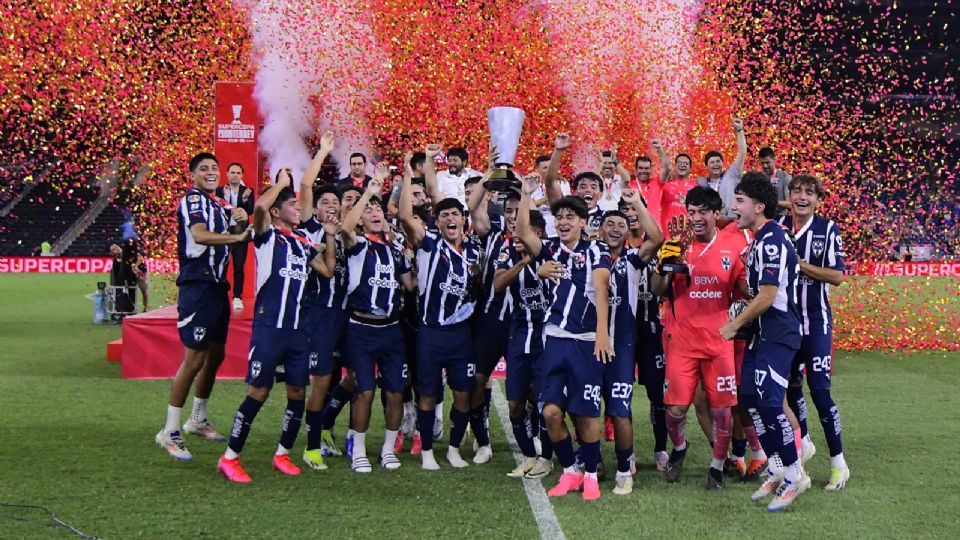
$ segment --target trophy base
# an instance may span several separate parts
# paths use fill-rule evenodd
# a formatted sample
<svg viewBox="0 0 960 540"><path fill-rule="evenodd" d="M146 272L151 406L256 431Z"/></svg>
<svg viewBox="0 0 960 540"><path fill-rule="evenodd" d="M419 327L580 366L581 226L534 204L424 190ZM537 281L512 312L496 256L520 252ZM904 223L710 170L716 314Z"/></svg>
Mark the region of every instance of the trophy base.
<svg viewBox="0 0 960 540"><path fill-rule="evenodd" d="M484 188L489 191L502 192L507 192L521 189L522 183L510 168L500 167L495 169L489 180L484 183Z"/></svg>
<svg viewBox="0 0 960 540"><path fill-rule="evenodd" d="M665 263L661 265L661 268L664 273L683 274L689 274L689 268L686 264L680 263Z"/></svg>

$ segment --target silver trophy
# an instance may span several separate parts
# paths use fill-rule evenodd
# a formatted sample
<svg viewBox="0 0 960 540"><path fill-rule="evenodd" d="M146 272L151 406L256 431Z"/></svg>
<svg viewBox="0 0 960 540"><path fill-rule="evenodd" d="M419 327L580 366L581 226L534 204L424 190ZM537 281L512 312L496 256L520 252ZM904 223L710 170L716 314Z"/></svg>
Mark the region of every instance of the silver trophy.
<svg viewBox="0 0 960 540"><path fill-rule="evenodd" d="M499 158L491 177L484 183L484 187L490 191L505 192L521 188L522 184L513 171L518 146L525 116L525 112L521 109L513 107L495 107L488 110L488 121L491 143L499 153Z"/></svg>

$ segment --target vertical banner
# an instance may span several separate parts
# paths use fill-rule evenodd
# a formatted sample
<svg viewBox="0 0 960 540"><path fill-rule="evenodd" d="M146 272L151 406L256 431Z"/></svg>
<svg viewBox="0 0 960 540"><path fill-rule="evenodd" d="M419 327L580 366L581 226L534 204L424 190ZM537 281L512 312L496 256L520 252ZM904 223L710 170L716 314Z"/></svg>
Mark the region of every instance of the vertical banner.
<svg viewBox="0 0 960 540"><path fill-rule="evenodd" d="M244 172L244 184L253 190L256 195L260 193L258 139L261 122L256 102L253 96L255 83L251 82L217 82L215 88L215 109L214 152L219 161L221 174L221 184L225 184L228 166L236 161L242 165ZM252 243L248 243L244 271L242 298L248 310L252 308L254 302L255 260ZM234 279L233 256L231 258L227 276L232 283Z"/></svg>

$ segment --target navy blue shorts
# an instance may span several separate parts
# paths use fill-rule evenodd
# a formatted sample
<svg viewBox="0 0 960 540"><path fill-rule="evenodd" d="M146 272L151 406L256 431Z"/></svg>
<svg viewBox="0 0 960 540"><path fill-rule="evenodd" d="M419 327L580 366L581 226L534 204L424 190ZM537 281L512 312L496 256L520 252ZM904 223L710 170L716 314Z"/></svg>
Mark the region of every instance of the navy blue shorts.
<svg viewBox="0 0 960 540"><path fill-rule="evenodd" d="M588 417L599 417L603 378L603 365L594 355L594 342L547 336L543 355L540 361L544 363L545 375L544 386L541 390L540 401L544 404L551 403L572 414Z"/></svg>
<svg viewBox="0 0 960 540"><path fill-rule="evenodd" d="M758 397L758 404L769 407L782 407L789 380L792 363L797 350L784 344L762 340L759 336L755 336L745 352L743 364L741 385L740 392L747 395L754 395Z"/></svg>
<svg viewBox="0 0 960 540"><path fill-rule="evenodd" d="M342 309L304 304L302 308L303 318L302 331L306 333L309 361L309 375L320 376L331 375L334 363L333 358L334 351L339 351L342 355L345 342L345 334L348 317L347 313Z"/></svg>
<svg viewBox="0 0 960 540"><path fill-rule="evenodd" d="M645 387L648 398L652 401L656 399L657 404L662 404L664 392L665 370L665 357L663 348L662 329L659 325L651 327L652 323L646 322L638 322L637 345L635 350L639 376L641 382Z"/></svg>
<svg viewBox="0 0 960 540"><path fill-rule="evenodd" d="M307 347L307 338L301 330L279 329L267 324L254 322L249 349L246 383L253 386L265 388L272 388L275 376L277 381L295 387L306 387L309 380L309 373Z"/></svg>
<svg viewBox="0 0 960 540"><path fill-rule="evenodd" d="M512 320L509 340L507 346L507 370L505 384L508 401L522 402L528 399L532 387L538 394L542 384L544 374L542 370L543 365L540 359L543 351L542 332L543 323L530 323Z"/></svg>
<svg viewBox="0 0 960 540"><path fill-rule="evenodd" d="M805 376L811 389L822 389L829 390L831 386L832 356L832 334L810 334L802 337L800 347L793 361L790 382L799 385Z"/></svg>
<svg viewBox="0 0 960 540"><path fill-rule="evenodd" d="M226 284L194 281L181 284L178 288L177 308L178 312L178 331L181 342L188 348L202 351L208 349L211 343L225 344L228 330L231 312Z"/></svg>
<svg viewBox="0 0 960 540"><path fill-rule="evenodd" d="M452 390L460 392L469 392L473 387L476 370L473 347L469 323L464 322L452 326L439 328L420 325L417 337L417 364L419 391L422 396L437 397L443 390L443 370L446 369L447 381Z"/></svg>
<svg viewBox="0 0 960 540"><path fill-rule="evenodd" d="M611 362L603 365L603 393L605 408L605 415L611 417L632 418L631 405L635 370L634 347L632 343L620 343L615 346L615 354Z"/></svg>
<svg viewBox="0 0 960 540"><path fill-rule="evenodd" d="M398 393L403 392L407 377L405 349L403 332L398 322L379 326L351 320L347 323L346 338L347 363L353 371L357 385L357 392L375 390L377 383L375 369L379 372L380 384L383 391Z"/></svg>
<svg viewBox="0 0 960 540"><path fill-rule="evenodd" d="M474 345L475 361L477 368L477 372L489 378L499 361L506 356L510 330L510 320L500 321L495 314L478 312L472 322L472 333Z"/></svg>

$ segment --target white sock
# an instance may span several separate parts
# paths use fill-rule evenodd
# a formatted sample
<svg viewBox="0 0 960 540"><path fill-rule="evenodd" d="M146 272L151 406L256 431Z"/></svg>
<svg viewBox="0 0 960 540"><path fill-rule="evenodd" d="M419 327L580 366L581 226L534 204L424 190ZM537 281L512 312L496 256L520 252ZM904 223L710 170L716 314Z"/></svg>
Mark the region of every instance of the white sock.
<svg viewBox="0 0 960 540"><path fill-rule="evenodd" d="M597 480L597 473L595 472L592 473L588 472L584 472L585 478L589 478L595 480Z"/></svg>
<svg viewBox="0 0 960 540"><path fill-rule="evenodd" d="M831 456L831 466L835 468L846 468L845 460L842 452L836 456Z"/></svg>
<svg viewBox="0 0 960 540"><path fill-rule="evenodd" d="M365 441L366 433L354 431L353 444L353 452L352 456L354 460L361 457L366 457L366 452Z"/></svg>
<svg viewBox="0 0 960 540"><path fill-rule="evenodd" d="M724 461L725 460L721 459L712 458L710 467L719 470L723 470Z"/></svg>
<svg viewBox="0 0 960 540"><path fill-rule="evenodd" d="M192 411L189 419L194 422L199 422L207 419L207 407L208 399L203 399L194 397Z"/></svg>
<svg viewBox="0 0 960 540"><path fill-rule="evenodd" d="M781 459L779 455L775 454L768 459L768 470L771 475L776 476L783 474L784 467Z"/></svg>
<svg viewBox="0 0 960 540"><path fill-rule="evenodd" d="M284 447L280 444L279 443L276 451L276 455L288 455L290 450Z"/></svg>
<svg viewBox="0 0 960 540"><path fill-rule="evenodd" d="M181 407L175 407L171 405L168 405L166 421L163 431L169 433L180 430Z"/></svg>
<svg viewBox="0 0 960 540"><path fill-rule="evenodd" d="M801 462L799 459L793 463L785 468L785 479L790 483L796 483L800 481L804 474L802 468Z"/></svg>
<svg viewBox="0 0 960 540"><path fill-rule="evenodd" d="M687 447L687 443L686 438L683 443L681 445L677 446L674 447L674 450L678 451L682 451L686 449Z"/></svg>
<svg viewBox="0 0 960 540"><path fill-rule="evenodd" d="M443 419L443 411L442 404L438 404L435 408L435 417L440 420L442 421Z"/></svg>
<svg viewBox="0 0 960 540"><path fill-rule="evenodd" d="M387 429L385 432L385 437L383 445L381 452L381 457L393 453L395 444L400 430L391 430Z"/></svg>
<svg viewBox="0 0 960 540"><path fill-rule="evenodd" d="M752 459L755 461L761 461L765 459L767 459L767 457L763 449L759 449L761 450L753 451L752 454Z"/></svg>
<svg viewBox="0 0 960 540"><path fill-rule="evenodd" d="M813 444L811 439L809 433L807 435L802 438L802 444L808 445L812 445Z"/></svg>
<svg viewBox="0 0 960 540"><path fill-rule="evenodd" d="M228 447L224 453L224 457L229 460L236 459L239 457L239 454Z"/></svg>
<svg viewBox="0 0 960 540"><path fill-rule="evenodd" d="M564 467L563 471L564 473L577 474L579 473L579 471L575 463L574 465L573 465L569 467Z"/></svg>

